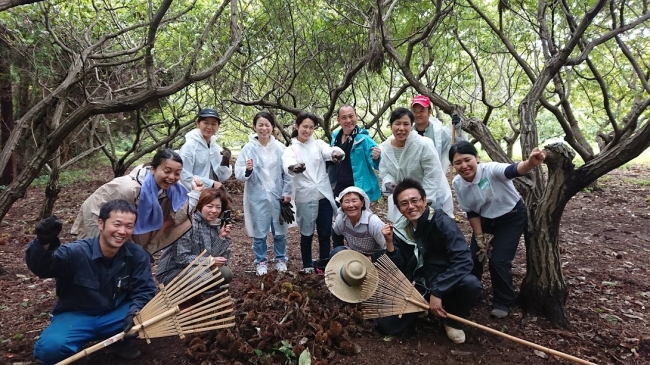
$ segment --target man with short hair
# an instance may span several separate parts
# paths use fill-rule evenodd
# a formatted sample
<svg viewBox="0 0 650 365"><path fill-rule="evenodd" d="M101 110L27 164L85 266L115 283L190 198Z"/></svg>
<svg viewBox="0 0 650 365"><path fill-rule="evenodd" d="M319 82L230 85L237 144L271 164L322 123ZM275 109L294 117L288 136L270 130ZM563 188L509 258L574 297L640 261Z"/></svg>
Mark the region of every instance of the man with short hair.
<svg viewBox="0 0 650 365"><path fill-rule="evenodd" d="M51 323L41 334L34 347L34 357L44 364L56 363L78 352L85 343L108 338L122 331L127 332L134 326L133 318L155 295L156 287L152 277L149 256L143 248L130 240L137 217L137 211L134 205L124 200L111 200L101 206L98 220L99 236L61 245L58 237L63 224L54 216L41 220L35 227L36 238L28 246L26 252L26 262L29 269L40 278L56 278L56 292L58 299L52 313ZM139 351L120 342L115 352L121 358L132 359L140 355Z"/></svg>
<svg viewBox="0 0 650 365"><path fill-rule="evenodd" d="M420 135L428 138L432 140L437 150L441 165L444 172L448 170L450 162L448 157L448 153L452 143L452 138L450 129L444 126L440 120L433 116L432 109L432 105L430 100L427 96L419 94L414 97L411 102L411 109L415 117L415 122L412 129ZM455 115L452 118L452 122L456 135L456 141L466 140L465 134L461 130L460 118Z"/></svg>
<svg viewBox="0 0 650 365"><path fill-rule="evenodd" d="M338 164L333 164L329 166L328 172L334 196L338 196L342 191L351 186L355 186L362 189L367 195L371 202L378 200L381 196L381 192L379 182L374 170L378 170L381 152L377 144L369 135L366 129L358 126L358 116L354 108L347 104L340 107L337 114L337 121L341 128L333 133L331 142L332 146L340 147L345 153L346 158ZM343 246L343 236L332 233L334 247Z"/></svg>
<svg viewBox="0 0 650 365"><path fill-rule="evenodd" d="M473 268L473 262L469 246L462 233L453 219L440 210L435 210L428 206L424 189L418 181L407 178L396 184L393 193L393 200L402 215L395 223L393 227L387 225L382 230L386 240L386 254L409 280L416 283L416 288L430 303L429 312L437 317L443 318L444 328L449 339L456 343L464 343L466 334L460 329L460 324L447 318L447 312L460 317L468 317L471 306L477 301L481 288L481 283L471 272ZM376 319L375 325L379 332L388 335L398 334L415 323L418 313L410 313L400 316L393 316Z"/></svg>

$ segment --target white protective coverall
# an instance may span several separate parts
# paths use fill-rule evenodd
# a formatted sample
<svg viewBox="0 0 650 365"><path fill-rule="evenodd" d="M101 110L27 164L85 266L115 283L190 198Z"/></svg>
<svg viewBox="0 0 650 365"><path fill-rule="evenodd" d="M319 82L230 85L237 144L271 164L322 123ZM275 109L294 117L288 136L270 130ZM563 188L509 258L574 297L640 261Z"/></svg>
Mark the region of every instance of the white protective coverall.
<svg viewBox="0 0 650 365"><path fill-rule="evenodd" d="M318 213L318 203L321 198L326 198L330 201L333 211L337 209L325 164L325 161L331 161L332 151L344 151L338 147L332 147L323 141L311 138L304 143L300 142L297 138L292 138L292 145L286 148L282 158L284 171L293 177L294 200L296 207L296 219L301 235L308 236L314 234L316 220ZM298 163L305 163L306 169L302 174L289 171L288 167Z"/></svg>
<svg viewBox="0 0 650 365"><path fill-rule="evenodd" d="M429 123L424 132L424 137L427 137L433 141L442 169L442 171L446 173L449 167L450 162L448 156L451 145L452 138L450 129L444 126L442 122L435 117L431 116L429 119ZM417 133L415 123L412 128L412 132Z"/></svg>
<svg viewBox="0 0 650 365"><path fill-rule="evenodd" d="M199 177L203 182L205 187L213 187L214 182L211 178L211 168L216 175L219 181L223 182L232 176L232 170L231 166L220 166L222 160L221 149L216 142L216 137L212 135L209 147L199 129L194 129L185 135L186 140L179 152L183 162L183 168L181 176L181 183L191 192L191 183L193 176Z"/></svg>
<svg viewBox="0 0 650 365"><path fill-rule="evenodd" d="M280 200L282 196L292 196L292 178L283 170L282 159L283 153L286 147L272 136L266 146L262 146L258 140L256 134L251 134L248 141L239 154L235 164L235 178L245 182L243 202L246 232L250 237L259 238L266 238L272 222L276 235L285 235L289 224L279 224L280 206ZM246 162L249 158L253 160L253 172L246 177Z"/></svg>
<svg viewBox="0 0 650 365"><path fill-rule="evenodd" d="M398 163L391 141L395 139L392 135L382 143L379 171L383 187L389 182L397 183L408 177L421 182L426 194L427 201L431 203L434 209L442 209L448 216L453 217L453 206L451 190L440 164L439 156L431 139L420 136L415 132L411 132L408 136ZM395 223L401 214L393 202L392 193L388 198L388 219Z"/></svg>

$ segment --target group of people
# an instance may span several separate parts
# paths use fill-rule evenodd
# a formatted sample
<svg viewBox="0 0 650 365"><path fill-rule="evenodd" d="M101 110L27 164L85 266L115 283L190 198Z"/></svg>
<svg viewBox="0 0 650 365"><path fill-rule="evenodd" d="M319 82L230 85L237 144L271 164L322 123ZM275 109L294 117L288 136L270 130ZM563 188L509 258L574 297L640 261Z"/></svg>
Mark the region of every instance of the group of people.
<svg viewBox="0 0 650 365"><path fill-rule="evenodd" d="M544 155L536 148L526 161L518 164L480 163L475 146L464 140L452 145L451 131L432 115L431 101L424 95L414 97L410 109L396 108L389 117L392 134L380 147L358 123L358 115L352 105L342 105L336 119L341 128L333 134L329 144L312 136L320 118L305 111L297 115L290 145L286 147L274 137L275 116L263 110L253 117L253 132L234 163L235 178L245 182L243 204L246 234L251 237L256 274L268 274L267 234L273 235L274 268L279 272L287 271L287 231L289 223L280 218L283 205L292 204L300 236L302 271L311 273L345 248L357 251L374 261L385 252L430 302L432 314L444 318L447 312L465 317L479 294L484 262L488 260L494 292L493 315L504 318L515 301L510 265L526 223L526 209L511 181L543 162ZM167 149L158 151L149 165L135 167L129 175L115 179L96 190L82 205L71 231L79 240L61 246L58 238L62 225L54 216L40 221L26 253L27 266L39 277L57 277L57 302L50 325L43 332L35 346L34 356L43 363L54 363L77 352L84 343L131 329L134 315L156 292L150 265L152 254L162 250L156 273L157 282L167 284L205 248L213 258L208 264L218 267L226 285L233 277L228 266L231 224L222 218L230 203L222 182L232 176L231 153L215 143L221 119L215 109L202 109L196 120L196 128L188 133L179 152ZM453 182L460 208L466 212L473 232L469 246L455 222L451 192L444 170L451 163L458 173ZM383 333L399 333L414 320L413 316L377 319L376 328ZM388 200L390 223L385 223L370 210L370 203L382 197L382 189ZM454 322L444 322L448 337L457 343L464 342L464 333ZM138 351L124 344L116 353L129 359L138 355ZM318 261L312 258L313 233L318 234ZM454 127L460 127L460 119L453 117Z"/></svg>

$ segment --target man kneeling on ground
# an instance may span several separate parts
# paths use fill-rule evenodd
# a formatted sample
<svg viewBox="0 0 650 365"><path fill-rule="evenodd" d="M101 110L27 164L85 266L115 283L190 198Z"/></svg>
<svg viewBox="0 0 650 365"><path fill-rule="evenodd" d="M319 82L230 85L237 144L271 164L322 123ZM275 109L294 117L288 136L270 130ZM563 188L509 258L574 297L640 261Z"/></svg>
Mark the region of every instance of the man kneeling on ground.
<svg viewBox="0 0 650 365"><path fill-rule="evenodd" d="M455 343L464 343L466 334L460 329L460 324L447 318L447 312L460 317L468 317L471 306L477 301L481 288L481 282L472 274L473 263L468 244L454 220L440 210L435 210L428 206L424 189L418 181L407 178L397 184L393 192L393 201L402 215L395 223L393 227L387 225L382 230L386 240L386 254L411 282L415 281L417 290L430 302L429 312L435 316L442 318L447 337ZM378 331L387 335L398 334L415 323L419 313L410 313L400 316L393 316L375 319L375 325Z"/></svg>
<svg viewBox="0 0 650 365"><path fill-rule="evenodd" d="M78 352L85 343L108 338L122 331L128 332L134 325L133 319L136 313L154 297L156 289L151 272L149 256L142 247L130 241L137 216L137 211L134 205L124 200L113 200L105 203L100 209L98 221L99 236L61 245L58 237L63 224L54 216L42 220L35 226L36 239L30 242L26 251L26 262L29 269L40 278L56 278L56 292L58 299L52 313L51 323L41 334L34 348L34 357L44 364L56 363ZM115 345L115 354L122 358L131 359L140 355L139 351L121 342Z"/></svg>

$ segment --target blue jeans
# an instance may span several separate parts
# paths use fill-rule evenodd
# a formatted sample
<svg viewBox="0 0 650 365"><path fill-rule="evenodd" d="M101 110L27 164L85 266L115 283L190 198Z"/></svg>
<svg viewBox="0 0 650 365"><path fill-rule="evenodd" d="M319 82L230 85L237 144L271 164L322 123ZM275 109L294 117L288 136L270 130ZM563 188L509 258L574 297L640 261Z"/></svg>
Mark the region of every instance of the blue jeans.
<svg viewBox="0 0 650 365"><path fill-rule="evenodd" d="M332 225L333 209L329 200L325 198L319 200L318 213L316 221L316 230L318 235L319 247L319 259L323 260L329 258L331 244L330 240L332 231ZM301 255L303 264L303 268L308 268L313 267L312 252L312 243L313 235L306 236L301 234L300 247L301 245Z"/></svg>
<svg viewBox="0 0 650 365"><path fill-rule="evenodd" d="M271 231L273 236L274 242L273 244L274 248L274 261L282 260L286 260L286 235L275 235L273 223L271 223ZM255 258L254 263L256 264L260 262L267 261L267 236L262 238L253 238L252 248L255 254Z"/></svg>
<svg viewBox="0 0 650 365"><path fill-rule="evenodd" d="M338 253L345 250L350 249L346 246L334 246L334 247L330 253L329 256L330 259L336 255Z"/></svg>
<svg viewBox="0 0 650 365"><path fill-rule="evenodd" d="M489 269L493 292L493 307L507 311L516 303L516 296L512 278L512 260L514 259L519 243L520 238L527 224L527 211L524 203L520 200L510 212L493 219L481 218L483 232L493 234L494 238L491 242L492 249L491 256L488 260ZM472 273L480 280L483 275L484 262L479 262L476 255L478 248L474 235L471 240L470 248L474 262L474 267Z"/></svg>
<svg viewBox="0 0 650 365"><path fill-rule="evenodd" d="M54 364L77 353L85 343L98 340L104 340L122 331L124 321L132 301L127 300L112 311L101 315L89 315L78 312L65 312L54 315L49 326L44 329L34 346L34 357L44 364Z"/></svg>

